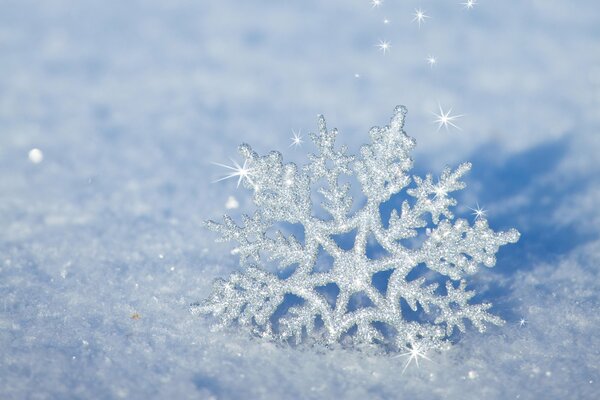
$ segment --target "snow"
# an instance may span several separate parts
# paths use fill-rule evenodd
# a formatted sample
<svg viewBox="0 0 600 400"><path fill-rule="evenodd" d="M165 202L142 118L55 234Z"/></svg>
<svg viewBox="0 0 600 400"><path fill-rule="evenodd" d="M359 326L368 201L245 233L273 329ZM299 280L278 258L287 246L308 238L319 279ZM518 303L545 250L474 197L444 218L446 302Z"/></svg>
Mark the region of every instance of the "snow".
<svg viewBox="0 0 600 400"><path fill-rule="evenodd" d="M368 0L294 1L148 1L4 0L0 12L0 392L2 398L278 398L535 399L594 399L600 395L599 282L600 248L597 205L600 169L596 156L600 147L600 20L596 1L481 2L469 11L455 1L422 4L430 18L420 29L410 20L420 1L386 2L374 10ZM240 269L235 254L201 226L202 220L220 218L234 195L237 205L227 212L240 213L251 208L248 194L231 180L212 184L225 172L210 162L228 163L240 141L251 143L261 154L273 149L283 151L287 160L301 160L311 144L289 148L292 131L315 132L319 113L340 130L339 143L348 143L353 153L367 138L369 126L385 124L396 103L409 107L406 130L418 143L414 158L418 171L441 171L444 165L471 159L473 166L457 213L469 218L476 201L486 209L491 228L499 231L515 226L523 234L518 244L502 248L495 268L475 275L477 291L508 324L481 334L471 328L449 352L431 354L401 374L407 357L374 355L339 349L317 351L276 345L236 331L212 332L207 320L191 315L188 305L209 296L212 280ZM459 115L461 131L440 129L433 122L439 104ZM382 39L393 45L384 57L375 45ZM425 60L431 54L438 60L432 69Z"/></svg>

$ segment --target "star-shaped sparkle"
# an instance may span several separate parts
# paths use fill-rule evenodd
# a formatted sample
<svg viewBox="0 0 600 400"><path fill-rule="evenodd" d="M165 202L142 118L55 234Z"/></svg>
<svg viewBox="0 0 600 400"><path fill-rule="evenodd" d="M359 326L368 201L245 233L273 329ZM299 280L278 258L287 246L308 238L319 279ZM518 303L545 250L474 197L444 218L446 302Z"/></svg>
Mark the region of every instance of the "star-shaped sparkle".
<svg viewBox="0 0 600 400"><path fill-rule="evenodd" d="M414 360L417 367L419 367L419 357L432 361L426 355L426 350L421 348L416 345L412 345L411 348L408 348L408 352L398 355L401 356L408 356L408 359L402 371L402 375L408 367L412 362Z"/></svg>
<svg viewBox="0 0 600 400"><path fill-rule="evenodd" d="M479 206L479 205L477 202L476 208L472 208L470 209L474 212L472 213L475 217L475 220L477 220L481 218L484 219L486 218L487 210L486 210Z"/></svg>
<svg viewBox="0 0 600 400"><path fill-rule="evenodd" d="M372 0L371 3L372 4L372 8L376 8L380 7L383 2L383 0Z"/></svg>
<svg viewBox="0 0 600 400"><path fill-rule="evenodd" d="M293 135L291 139L292 142L289 147L300 147L303 142L302 137L299 130L297 133L296 131L292 130L292 133Z"/></svg>
<svg viewBox="0 0 600 400"><path fill-rule="evenodd" d="M519 322L519 326L522 327L527 324L528 321L526 319L522 318L521 318Z"/></svg>
<svg viewBox="0 0 600 400"><path fill-rule="evenodd" d="M432 67L437 63L437 61L436 57L432 56L428 56L427 61L431 68Z"/></svg>
<svg viewBox="0 0 600 400"><path fill-rule="evenodd" d="M414 17L412 21L413 22L417 21L419 28L421 27L421 23L424 23L426 18L430 18L426 13L419 8L420 9L416 9L414 14L413 15Z"/></svg>
<svg viewBox="0 0 600 400"><path fill-rule="evenodd" d="M444 197L447 195L447 190L438 184L439 185L435 187L434 192L434 199L438 198L439 197L443 198Z"/></svg>
<svg viewBox="0 0 600 400"><path fill-rule="evenodd" d="M251 177L253 170L249 165L249 161L245 159L243 166L240 166L236 161L232 160L233 166L217 163L212 163L214 164L228 169L232 171L229 175L215 181L215 183L221 181L232 178L238 177L237 185L238 189L242 181L242 180L246 179L249 183L253 185Z"/></svg>
<svg viewBox="0 0 600 400"><path fill-rule="evenodd" d="M468 9L472 9L476 4L477 6L477 0L467 0L466 2L462 3L461 3L464 7Z"/></svg>
<svg viewBox="0 0 600 400"><path fill-rule="evenodd" d="M391 47L391 42L383 40L384 41L380 41L376 46L382 51L384 55L388 52Z"/></svg>
<svg viewBox="0 0 600 400"><path fill-rule="evenodd" d="M460 127L453 123L454 120L465 115L450 115L452 111L452 107L448 112L444 112L440 104L438 104L440 112L439 114L433 113L437 118L433 123L438 123L438 131L443 125L447 131L449 125L461 131Z"/></svg>

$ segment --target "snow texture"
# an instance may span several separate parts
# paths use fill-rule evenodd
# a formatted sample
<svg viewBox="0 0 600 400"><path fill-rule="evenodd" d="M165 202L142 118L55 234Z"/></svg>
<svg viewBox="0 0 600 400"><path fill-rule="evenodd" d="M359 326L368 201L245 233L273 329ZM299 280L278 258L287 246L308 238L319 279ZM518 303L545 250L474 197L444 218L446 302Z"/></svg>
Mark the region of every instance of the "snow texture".
<svg viewBox="0 0 600 400"><path fill-rule="evenodd" d="M0 0L0 395L1 399L160 398L278 399L282 398L415 399L591 399L600 398L600 238L600 112L600 14L597 0L480 1L471 11L454 1L386 1L374 9L368 0L239 1L157 0ZM503 248L493 269L482 269L468 279L477 303L493 302L491 312L507 322L482 334L468 325L448 352L431 352L401 373L409 356L373 354L339 349L309 351L250 337L236 328L214 333L205 319L190 315L189 305L210 295L213 279L241 271L231 245L214 243L215 234L203 228L203 220L219 218L227 204L234 220L252 208L251 199L230 180L212 184L224 171L210 162L226 163L241 140L253 143L254 151L286 150L286 162L299 162L309 143L290 149L291 131L313 131L315 115L324 113L352 154L366 141L370 124L386 120L394 104L405 104L410 110L406 130L416 137L414 175L440 174L444 166L471 159L474 168L464 179L470 189L457 196L456 218L472 219L477 200L486 210L489 224L499 231L515 227L522 235L518 243ZM463 130L438 130L433 121L439 104L465 116L455 121ZM422 7L432 17L419 29L411 20L416 7ZM386 219L403 199L393 197L381 211ZM392 43L385 56L375 47L381 39ZM429 55L437 57L436 66L426 64Z"/></svg>
<svg viewBox="0 0 600 400"><path fill-rule="evenodd" d="M291 338L298 344L307 337L323 344L334 344L344 338L357 344L390 343L396 348L425 352L432 349L442 349L455 329L465 332L465 319L483 333L487 322L502 326L503 320L486 312L492 304L470 304L475 292L466 290L465 275L474 273L481 264L493 268L500 245L517 242L519 235L515 229L497 234L489 228L483 214L478 214L473 228L464 218L454 221L450 209L457 201L448 194L464 188L461 178L472 166L464 162L454 171L447 167L435 183L430 173L424 179L408 175L414 164L409 155L417 143L403 131L407 108L398 105L388 126L370 128L371 144L361 146L359 157L347 154L346 146L336 149L337 130L328 131L324 116L319 116L319 134L309 134L318 150L301 169L294 163L283 164L281 153L275 151L261 157L246 143L238 148L245 161L231 176L253 191L253 201L259 210L251 216L244 214L242 227L226 214L221 224L209 220L206 226L222 235L222 240L239 242L235 250L243 265L250 265L243 274L233 274L229 280L217 280L210 298L192 309L195 313L216 315L222 328L236 322L266 338L286 341ZM350 215L353 200L349 194L350 184L341 184L342 176L355 176L365 197L363 207ZM413 199L403 201L400 210L392 209L386 228L381 218L380 206L403 191ZM426 276L407 278L420 265L444 278L445 291L440 294L438 282L427 282ZM292 269L284 279L260 269L265 260L278 260L278 270ZM301 226L304 239L302 244L293 234L286 235L279 229L270 233L283 223ZM313 187L323 198L322 207L328 215L324 220L314 216ZM368 242L370 237L384 249L384 255L368 257ZM403 301L422 316L417 320L409 321L401 307ZM325 272L318 264L319 252L327 253L332 259ZM351 249L343 249L336 238L345 235L353 236ZM418 248L410 248L405 243L416 236L425 236ZM286 303L286 296L294 296L301 302L292 306ZM384 277L378 288L373 281L378 274ZM286 308L281 318L276 315ZM355 306L356 298L363 304Z"/></svg>

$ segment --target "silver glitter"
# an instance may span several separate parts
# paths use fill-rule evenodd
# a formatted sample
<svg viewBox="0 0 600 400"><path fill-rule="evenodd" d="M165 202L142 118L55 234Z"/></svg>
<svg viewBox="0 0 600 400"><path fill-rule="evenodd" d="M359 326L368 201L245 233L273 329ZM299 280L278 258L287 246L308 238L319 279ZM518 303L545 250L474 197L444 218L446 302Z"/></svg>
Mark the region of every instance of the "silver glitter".
<svg viewBox="0 0 600 400"><path fill-rule="evenodd" d="M295 343L308 342L329 345L340 342L354 345L375 343L392 349L440 349L447 346L449 337L456 328L464 332L466 320L483 333L486 323L504 324L500 318L487 312L491 304L471 304L475 292L466 290L464 277L475 272L481 264L492 268L499 246L518 241L519 233L514 229L497 233L490 229L484 215L477 218L472 226L464 219L455 219L449 208L456 205L456 200L447 195L466 186L460 179L472 166L465 162L453 171L447 167L436 182L430 174L424 178L408 176L413 163L409 155L416 142L403 131L406 108L398 105L388 126L370 129L371 144L362 146L359 156L346 155L346 147L335 149L336 130L328 131L323 117L319 115L319 133L309 135L319 151L309 156L309 163L300 169L293 163L283 164L281 153L273 152L261 157L246 144L240 145L240 152L251 169L251 177L242 184L252 191L257 211L251 216L244 215L241 226L226 215L221 223L208 221L207 226L221 235L223 241L237 241L236 251L246 271L232 274L228 280L218 279L209 298L192 309L197 314L213 314L219 322L218 327L236 324L268 338ZM340 175L356 178L365 197L362 208L353 213L349 185L341 183ZM382 221L380 206L402 191L406 196L399 210L394 209L388 221ZM281 270L296 267L290 275L284 278L264 270L267 261L277 261ZM303 226L304 241L281 231L281 222ZM319 218L313 208L315 190L324 198L322 207L331 217ZM334 236L355 233L352 249L343 249ZM317 268L318 255L325 251L334 261L329 270ZM389 276L382 289L373 283L373 276L385 270ZM380 257L368 256L368 245L375 240L382 249ZM416 277L408 275L420 265L429 272ZM364 308L355 306L357 296L363 299ZM299 300L290 305L290 294Z"/></svg>

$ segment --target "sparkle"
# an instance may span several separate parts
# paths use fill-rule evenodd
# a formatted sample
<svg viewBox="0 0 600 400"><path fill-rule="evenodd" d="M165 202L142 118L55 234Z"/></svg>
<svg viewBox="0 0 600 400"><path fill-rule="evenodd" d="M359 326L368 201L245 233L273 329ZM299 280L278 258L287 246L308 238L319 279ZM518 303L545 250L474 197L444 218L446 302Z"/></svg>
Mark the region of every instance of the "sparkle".
<svg viewBox="0 0 600 400"><path fill-rule="evenodd" d="M479 218L485 219L487 211L479 206L479 205L477 202L476 208L472 208L470 209L474 212L471 214L475 215L475 220L481 219Z"/></svg>
<svg viewBox="0 0 600 400"><path fill-rule="evenodd" d="M470 370L467 375L469 379L471 379L472 380L477 378L478 376L478 375L477 371L471 370Z"/></svg>
<svg viewBox="0 0 600 400"><path fill-rule="evenodd" d="M225 208L228 209L236 209L239 207L239 203L235 197L233 196L229 196L225 204Z"/></svg>
<svg viewBox="0 0 600 400"><path fill-rule="evenodd" d="M383 23L387 25L388 24L390 23L390 20L386 18L386 19L383 20Z"/></svg>
<svg viewBox="0 0 600 400"><path fill-rule="evenodd" d="M238 177L237 186L238 188L243 179L245 179L253 185L253 182L250 177L251 177L253 170L249 166L249 161L245 159L243 166L240 166L236 161L232 160L233 166L226 165L218 163L212 163L214 164L228 169L234 172L222 178L215 181L215 183L221 181L232 178Z"/></svg>
<svg viewBox="0 0 600 400"><path fill-rule="evenodd" d="M438 103L440 114L432 113L438 118L433 122L438 124L438 131L443 125L447 131L449 125L461 131L461 128L452 122L454 120L463 116L464 115L453 115L455 116L450 115L452 108L447 112L445 114L442 108Z"/></svg>
<svg viewBox="0 0 600 400"><path fill-rule="evenodd" d="M43 153L40 149L36 148L32 148L28 153L28 155L29 161L35 164L38 164L42 162L44 157Z"/></svg>
<svg viewBox="0 0 600 400"><path fill-rule="evenodd" d="M360 79L360 74L358 73L356 73L355 72L354 77L358 79L359 77Z"/></svg>
<svg viewBox="0 0 600 400"><path fill-rule="evenodd" d="M519 326L522 327L528 323L528 321L526 319L522 318L521 318L519 322Z"/></svg>
<svg viewBox="0 0 600 400"><path fill-rule="evenodd" d="M379 44L375 45L382 51L384 55L388 52L391 47L391 43L387 41L382 41L380 40Z"/></svg>
<svg viewBox="0 0 600 400"><path fill-rule="evenodd" d="M408 359L402 371L403 375L408 367L412 362L414 360L417 367L419 367L419 357L423 358L427 360L432 361L431 359L426 356L426 350L421 348L416 345L411 345L408 352L398 355L401 356L408 356Z"/></svg>
<svg viewBox="0 0 600 400"><path fill-rule="evenodd" d="M436 57L432 56L428 56L427 61L431 68L432 67L437 63L437 61Z"/></svg>
<svg viewBox="0 0 600 400"><path fill-rule="evenodd" d="M383 2L383 0L372 0L371 3L372 4L372 8L376 8L380 7Z"/></svg>
<svg viewBox="0 0 600 400"><path fill-rule="evenodd" d="M447 193L446 189L440 186L436 186L434 190L434 199L440 197L444 197L448 194Z"/></svg>
<svg viewBox="0 0 600 400"><path fill-rule="evenodd" d="M425 12L420 9L416 9L414 14L413 15L414 17L412 21L413 22L417 21L419 28L421 27L421 23L425 23L425 19L430 18Z"/></svg>
<svg viewBox="0 0 600 400"><path fill-rule="evenodd" d="M289 147L300 147L303 142L301 134L300 136L300 131L296 132L297 131L292 130L293 137L291 138L292 142Z"/></svg>
<svg viewBox="0 0 600 400"><path fill-rule="evenodd" d="M460 4L464 5L464 7L468 9L472 9L476 4L477 6L477 0L468 0L465 2Z"/></svg>

